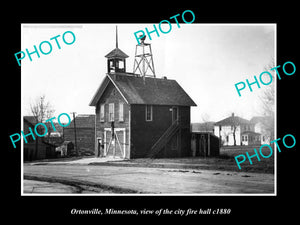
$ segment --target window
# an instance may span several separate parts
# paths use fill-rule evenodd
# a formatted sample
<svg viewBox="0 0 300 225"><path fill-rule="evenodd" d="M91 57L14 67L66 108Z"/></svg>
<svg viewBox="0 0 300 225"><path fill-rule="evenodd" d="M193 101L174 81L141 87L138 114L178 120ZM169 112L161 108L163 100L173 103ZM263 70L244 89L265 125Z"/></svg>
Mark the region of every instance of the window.
<svg viewBox="0 0 300 225"><path fill-rule="evenodd" d="M114 103L109 103L109 119L110 123L112 121L114 121Z"/></svg>
<svg viewBox="0 0 300 225"><path fill-rule="evenodd" d="M124 121L124 104L125 103L121 102L119 104L119 121Z"/></svg>
<svg viewBox="0 0 300 225"><path fill-rule="evenodd" d="M100 107L100 122L104 122L105 120L105 104L101 104Z"/></svg>
<svg viewBox="0 0 300 225"><path fill-rule="evenodd" d="M123 61L119 61L119 67L120 69L124 69L124 62Z"/></svg>
<svg viewBox="0 0 300 225"><path fill-rule="evenodd" d="M243 135L242 137L242 141L248 141L248 136L247 135Z"/></svg>
<svg viewBox="0 0 300 225"><path fill-rule="evenodd" d="M153 112L152 105L146 105L146 121L152 121L153 117Z"/></svg>
<svg viewBox="0 0 300 225"><path fill-rule="evenodd" d="M115 70L115 66L113 60L111 60L109 61L110 67L109 65L110 71L114 72Z"/></svg>

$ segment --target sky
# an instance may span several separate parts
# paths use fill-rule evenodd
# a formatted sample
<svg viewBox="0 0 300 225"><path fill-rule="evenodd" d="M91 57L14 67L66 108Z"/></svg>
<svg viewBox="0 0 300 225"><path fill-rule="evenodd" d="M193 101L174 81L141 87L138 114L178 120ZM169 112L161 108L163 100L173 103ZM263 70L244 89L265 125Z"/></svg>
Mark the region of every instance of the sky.
<svg viewBox="0 0 300 225"><path fill-rule="evenodd" d="M152 32L150 41L148 36L145 42L151 43L156 77L160 78L164 76L170 79L175 79L195 102L198 106L191 109L191 122L216 121L222 120L233 113L246 119L250 119L254 116L261 115L261 111L259 97L264 89L264 85L259 89L253 85L253 93L246 89L241 92L243 96L239 97L234 85L247 79L254 81L254 74L258 77L261 72L265 71L265 67L276 60L276 24L180 24L180 28L174 23L170 32L166 34L160 33L160 38ZM126 59L126 72L133 72L134 53L137 42L134 35L138 30L152 29L154 24L21 24L21 52L26 49L30 52L34 51L34 44L38 48L41 42L48 41L52 44L52 52L47 55L40 54L40 58L35 54L31 54L32 62L27 56L22 60L21 73L22 115L30 115L30 103L34 102L39 96L44 95L54 108L56 118L60 113L95 114L95 108L88 105L106 74L107 70L107 60L104 56L115 48L115 26L118 26L118 47L130 57ZM66 31L72 31L76 38L74 44L66 45L61 38ZM58 35L61 49L58 49L55 40L49 39ZM66 41L73 40L70 36L66 35ZM47 45L43 44L43 50L47 51Z"/></svg>

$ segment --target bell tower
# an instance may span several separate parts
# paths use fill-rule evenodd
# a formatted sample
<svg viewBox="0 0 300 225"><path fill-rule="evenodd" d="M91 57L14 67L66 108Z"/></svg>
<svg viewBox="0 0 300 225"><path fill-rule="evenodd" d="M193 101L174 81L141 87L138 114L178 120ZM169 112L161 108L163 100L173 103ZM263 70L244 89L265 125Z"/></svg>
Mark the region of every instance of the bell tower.
<svg viewBox="0 0 300 225"><path fill-rule="evenodd" d="M120 72L121 73L125 73L126 71L126 58L130 57L122 51L122 50L118 48L118 34L117 25L116 27L116 48L109 53L105 56L107 59L107 72L110 73L116 73Z"/></svg>

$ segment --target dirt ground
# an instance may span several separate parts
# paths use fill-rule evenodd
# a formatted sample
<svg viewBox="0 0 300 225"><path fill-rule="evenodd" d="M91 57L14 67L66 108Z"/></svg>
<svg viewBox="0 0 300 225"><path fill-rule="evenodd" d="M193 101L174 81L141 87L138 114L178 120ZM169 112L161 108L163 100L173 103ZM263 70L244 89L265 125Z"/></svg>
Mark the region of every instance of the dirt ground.
<svg viewBox="0 0 300 225"><path fill-rule="evenodd" d="M190 169L196 169L217 170L239 172L246 172L263 173L274 174L275 162L274 154L269 158L264 158L260 157L260 161L255 157L251 158L253 163L252 166L247 159L244 163L240 164L241 169L239 169L234 158L234 157L239 155L248 152L250 156L254 153L253 147L245 146L237 146L233 147L222 147L220 151L220 155L217 157L196 157L174 158L162 158L158 159L142 158L137 159L123 160L112 158L108 159L106 158L84 157L61 158L57 159L48 159L39 161L31 162L32 165L61 164L75 164L98 165L107 165L131 167L167 168ZM268 150L264 148L262 152L266 155L269 154ZM258 151L259 146L255 147Z"/></svg>
<svg viewBox="0 0 300 225"><path fill-rule="evenodd" d="M274 174L274 168L275 162L273 154L270 158L264 158L260 157L260 162L256 157L252 158L252 166L247 159L244 163L240 164L241 169L239 169L234 158L236 156L243 154L247 151L251 157L254 152L252 147L244 146L240 147L222 148L218 157L196 157L174 158L168 158L152 159L146 158L134 159L123 161L114 161L106 162L105 165L124 166L130 166L160 168L170 168L193 169L218 170L224 171L245 172L263 173ZM266 149L262 149L263 154L268 155L269 153ZM96 165L99 163L91 163L91 165Z"/></svg>
<svg viewBox="0 0 300 225"><path fill-rule="evenodd" d="M24 164L24 177L25 179L54 183L59 183L73 187L77 187L77 189L68 188L66 192L77 193L151 193L158 194L162 193L175 194L208 194L215 193L219 194L234 193L266 193L270 194L274 193L274 154L269 158L260 158L260 162L256 157L252 158L253 164L251 165L248 160L241 164L242 169L240 170L237 165L234 157L241 154L245 154L246 150L251 156L254 152L252 147L243 146L241 147L230 147L222 148L218 157L195 157L154 159L146 158L126 160L90 157L66 159L46 160ZM48 192L50 186L46 183L42 189L42 185L38 183L27 182L26 191L28 193ZM61 191L63 194L67 187L62 187L54 187L54 193ZM262 154L268 155L269 151Z"/></svg>
<svg viewBox="0 0 300 225"><path fill-rule="evenodd" d="M117 192L106 188L102 188L95 186L91 186L76 182L73 183L66 180L58 182L54 181L57 179L53 178L44 179L46 178L37 177L36 180L26 179L24 179L23 184L23 190L24 194L79 194L90 194L99 193L104 194L119 193Z"/></svg>
<svg viewBox="0 0 300 225"><path fill-rule="evenodd" d="M271 174L261 173L235 172L215 170L184 169L156 168L123 166L87 165L78 165L74 164L62 165L57 165L50 164L46 165L24 165L24 179L44 181L52 183L60 183L66 185L80 187L83 185L115 193L124 194L181 194L267 194L274 194L274 176Z"/></svg>

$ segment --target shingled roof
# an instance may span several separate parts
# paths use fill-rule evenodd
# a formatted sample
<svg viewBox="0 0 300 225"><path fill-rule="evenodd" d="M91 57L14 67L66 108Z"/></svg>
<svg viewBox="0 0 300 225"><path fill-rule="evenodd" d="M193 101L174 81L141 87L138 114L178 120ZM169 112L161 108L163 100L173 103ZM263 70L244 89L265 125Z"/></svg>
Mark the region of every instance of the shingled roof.
<svg viewBox="0 0 300 225"><path fill-rule="evenodd" d="M125 58L129 57L128 55L124 53L121 49L117 48L116 48L113 50L104 57L109 58Z"/></svg>
<svg viewBox="0 0 300 225"><path fill-rule="evenodd" d="M31 125L34 126L37 124L36 120L34 116L23 116L24 121L25 121Z"/></svg>
<svg viewBox="0 0 300 225"><path fill-rule="evenodd" d="M167 105L190 106L196 106L195 102L193 101L178 83L174 80L166 79L162 78L138 77L132 74L120 73L115 74L107 74L90 103L90 106L95 106L101 97L104 92L107 85L111 82L121 94L124 98L128 104L138 104L161 105Z"/></svg>
<svg viewBox="0 0 300 225"><path fill-rule="evenodd" d="M76 123L76 128L94 128L95 126L95 115L91 114L80 114L75 117ZM74 120L72 120L69 126L65 127L65 129L74 129Z"/></svg>
<svg viewBox="0 0 300 225"><path fill-rule="evenodd" d="M234 113L233 115L229 117L215 123L215 125L220 126L226 126L231 125L229 126L244 124L251 124L250 121L237 116L234 116Z"/></svg>

